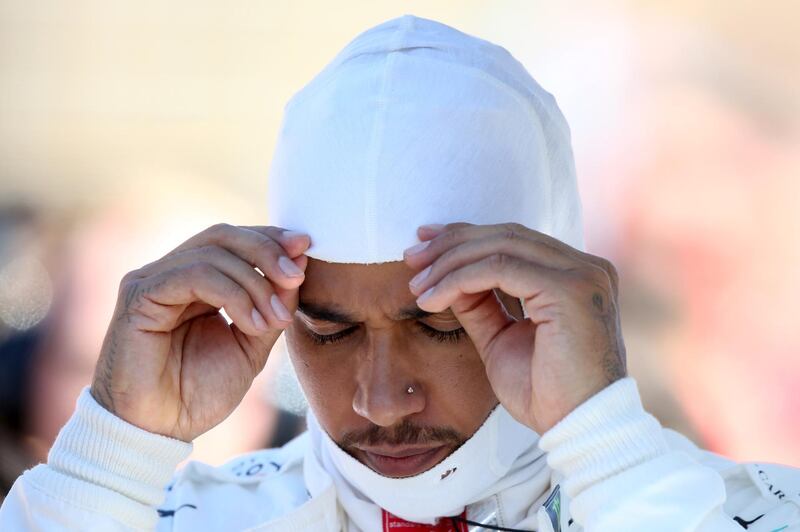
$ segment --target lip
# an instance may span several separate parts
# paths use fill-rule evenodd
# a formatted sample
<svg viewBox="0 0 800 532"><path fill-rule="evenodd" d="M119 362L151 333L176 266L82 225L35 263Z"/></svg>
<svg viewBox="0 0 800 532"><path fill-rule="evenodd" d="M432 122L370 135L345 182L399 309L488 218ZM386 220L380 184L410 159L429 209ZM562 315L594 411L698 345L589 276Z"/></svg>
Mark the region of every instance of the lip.
<svg viewBox="0 0 800 532"><path fill-rule="evenodd" d="M443 460L449 453L450 447L445 444L433 447L360 447L355 450L356 457L378 473L388 477L399 478L413 476L428 470Z"/></svg>

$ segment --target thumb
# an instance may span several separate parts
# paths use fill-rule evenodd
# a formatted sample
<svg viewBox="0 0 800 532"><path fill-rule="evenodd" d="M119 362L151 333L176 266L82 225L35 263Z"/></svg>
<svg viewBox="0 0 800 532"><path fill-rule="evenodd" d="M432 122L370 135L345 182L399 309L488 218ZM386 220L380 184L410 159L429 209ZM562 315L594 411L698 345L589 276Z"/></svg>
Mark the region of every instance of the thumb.
<svg viewBox="0 0 800 532"><path fill-rule="evenodd" d="M476 347L481 357L484 361L494 339L503 331L517 321L506 309L495 290L473 294L464 294L451 305L451 309Z"/></svg>

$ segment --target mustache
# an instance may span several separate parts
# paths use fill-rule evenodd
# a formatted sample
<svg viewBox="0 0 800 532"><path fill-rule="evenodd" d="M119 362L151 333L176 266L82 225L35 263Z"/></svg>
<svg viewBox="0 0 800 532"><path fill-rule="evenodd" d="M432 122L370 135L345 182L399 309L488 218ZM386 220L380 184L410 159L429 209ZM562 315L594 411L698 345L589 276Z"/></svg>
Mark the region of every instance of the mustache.
<svg viewBox="0 0 800 532"><path fill-rule="evenodd" d="M407 419L390 428L380 426L374 424L366 429L346 432L336 443L343 449L350 449L359 444L368 446L387 445L421 445L433 443L442 444L452 444L459 446L465 442L467 438L453 428L445 426L428 426L418 425Z"/></svg>

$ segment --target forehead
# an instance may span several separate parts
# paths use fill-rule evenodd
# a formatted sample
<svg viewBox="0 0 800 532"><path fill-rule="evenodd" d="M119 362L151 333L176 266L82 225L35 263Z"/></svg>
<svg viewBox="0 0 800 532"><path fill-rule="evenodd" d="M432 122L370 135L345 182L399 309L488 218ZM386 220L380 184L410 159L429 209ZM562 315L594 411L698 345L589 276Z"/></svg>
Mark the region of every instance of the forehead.
<svg viewBox="0 0 800 532"><path fill-rule="evenodd" d="M395 315L399 310L414 306L416 298L409 290L408 283L415 273L408 265L401 261L376 264L357 264L331 263L309 258L304 282L300 287L300 301L328 307L334 307L364 318L373 314Z"/></svg>

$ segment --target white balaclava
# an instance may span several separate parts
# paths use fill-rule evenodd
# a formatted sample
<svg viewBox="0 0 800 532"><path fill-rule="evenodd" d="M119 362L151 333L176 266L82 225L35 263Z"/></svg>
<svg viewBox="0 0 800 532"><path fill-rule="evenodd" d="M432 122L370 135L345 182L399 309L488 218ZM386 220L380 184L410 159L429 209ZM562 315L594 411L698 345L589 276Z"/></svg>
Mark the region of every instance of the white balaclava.
<svg viewBox="0 0 800 532"><path fill-rule="evenodd" d="M552 95L545 91L505 49L435 21L407 15L381 24L358 35L318 75L287 102L269 176L268 207L269 224L309 233L313 242L306 255L323 261L346 263L377 263L403 260L403 250L417 243L416 228L421 224L463 221L476 224L516 222L583 249L581 206L577 188L569 128Z"/></svg>
<svg viewBox="0 0 800 532"><path fill-rule="evenodd" d="M403 260L403 250L417 243L416 229L420 224L460 222L479 224L516 222L552 236L579 250L584 248L581 211L568 126L555 101L504 48L432 20L406 15L383 23L358 35L312 80L288 101L269 175L268 224L310 234L312 244L306 255L327 262L368 264ZM309 413L312 451L307 458L306 481L312 494L326 485L320 476L332 479L345 510L361 529L371 529L380 518L380 508L410 521L431 522L438 517L457 514L469 505L529 480L545 466L537 447L538 435L514 421L500 405L464 447L430 471L408 479L390 479L377 474L339 449Z"/></svg>

